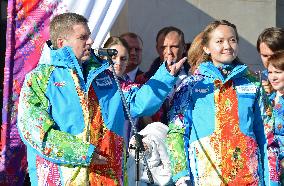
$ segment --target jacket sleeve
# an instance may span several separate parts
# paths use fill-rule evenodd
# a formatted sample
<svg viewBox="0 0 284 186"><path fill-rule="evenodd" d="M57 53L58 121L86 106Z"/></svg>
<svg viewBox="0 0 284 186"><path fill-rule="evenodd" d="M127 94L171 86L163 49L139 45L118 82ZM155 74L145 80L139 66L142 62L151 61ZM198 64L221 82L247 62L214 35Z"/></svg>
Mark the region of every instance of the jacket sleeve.
<svg viewBox="0 0 284 186"><path fill-rule="evenodd" d="M144 116L150 116L154 114L161 106L165 100L167 96L174 86L177 79L177 77L172 76L168 71L164 63L158 70L153 77L146 82L141 88L135 87L131 88L125 95L130 108L131 116L134 118Z"/></svg>
<svg viewBox="0 0 284 186"><path fill-rule="evenodd" d="M188 147L188 143L190 132L190 125L188 121L187 123L188 117L188 112L189 100L189 96L188 86L181 85L181 87L175 94L173 99L173 103L171 108L170 115L169 130L166 141L168 151L171 163L172 178L175 183L179 178L187 176L189 177L190 169L189 164Z"/></svg>
<svg viewBox="0 0 284 186"><path fill-rule="evenodd" d="M273 141L273 131L274 121L272 117L271 118L272 113L272 109L267 96L265 92L261 86L260 87L259 92L256 103L255 104L253 114L254 112L254 131L256 138L260 151L262 167L260 174L260 177L263 177L265 184L265 185L269 185L269 169L268 154L268 150L267 152L268 147Z"/></svg>
<svg viewBox="0 0 284 186"><path fill-rule="evenodd" d="M48 111L49 109L49 101L45 94L46 88L48 83L48 79L52 71L51 67L33 72L27 75L21 91L18 108L18 123L17 123L20 135L27 147L35 150L37 154L47 159L52 162L60 164L77 165L89 165L95 148L93 145L84 142L75 136L61 131L55 128L54 122Z"/></svg>

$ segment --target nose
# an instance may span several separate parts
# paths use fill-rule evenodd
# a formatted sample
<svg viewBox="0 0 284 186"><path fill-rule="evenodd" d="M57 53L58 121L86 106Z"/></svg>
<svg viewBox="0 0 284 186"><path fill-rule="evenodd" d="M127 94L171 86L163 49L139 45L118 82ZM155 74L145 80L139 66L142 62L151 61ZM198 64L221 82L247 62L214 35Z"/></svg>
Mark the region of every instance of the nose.
<svg viewBox="0 0 284 186"><path fill-rule="evenodd" d="M130 48L130 54L132 55L136 55L136 51L135 48Z"/></svg>
<svg viewBox="0 0 284 186"><path fill-rule="evenodd" d="M231 47L231 46L229 42L230 41L224 41L224 48L226 49L230 49Z"/></svg>
<svg viewBox="0 0 284 186"><path fill-rule="evenodd" d="M273 73L272 75L272 79L276 81L278 79L277 75Z"/></svg>
<svg viewBox="0 0 284 186"><path fill-rule="evenodd" d="M121 65L122 63L120 62L123 62L119 59L115 59L117 60L115 61L117 65Z"/></svg>
<svg viewBox="0 0 284 186"><path fill-rule="evenodd" d="M272 82L276 80L277 80L277 76L272 72L273 73L269 73L268 76L271 78L269 78Z"/></svg>
<svg viewBox="0 0 284 186"><path fill-rule="evenodd" d="M86 44L91 45L93 45L94 41L91 37L89 37L86 43Z"/></svg>
<svg viewBox="0 0 284 186"><path fill-rule="evenodd" d="M171 55L173 54L172 50L170 46L167 46L166 49L166 54Z"/></svg>

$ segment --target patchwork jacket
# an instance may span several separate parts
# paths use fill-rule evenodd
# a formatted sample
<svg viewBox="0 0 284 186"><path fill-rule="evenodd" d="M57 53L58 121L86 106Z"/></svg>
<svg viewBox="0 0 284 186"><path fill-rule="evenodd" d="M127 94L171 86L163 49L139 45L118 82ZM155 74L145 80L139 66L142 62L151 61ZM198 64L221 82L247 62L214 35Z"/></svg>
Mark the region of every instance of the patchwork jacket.
<svg viewBox="0 0 284 186"><path fill-rule="evenodd" d="M272 104L273 109L272 116L273 114L274 124L273 131L269 133L269 140L268 153L270 176L270 185L281 185L280 182L281 177L283 179L283 175L281 176L281 160L283 160L284 156L284 97L283 95L278 97L278 102L275 101L277 93L275 92L271 94L269 98Z"/></svg>
<svg viewBox="0 0 284 186"><path fill-rule="evenodd" d="M21 91L17 125L22 139L27 146L29 173L32 185L89 185L122 185L125 180L125 146L123 126L126 115L122 103L118 88L111 73L108 69L109 65L107 61L101 60L93 56L90 61L84 63L82 71L71 48L67 47L55 50L45 45L38 65L34 70L27 74ZM150 115L157 111L175 83L176 78L169 73L164 65L140 90L137 86L122 86L125 97L132 117L139 117L145 115ZM108 160L107 165L97 165L91 164L92 155L96 147Z"/></svg>
<svg viewBox="0 0 284 186"><path fill-rule="evenodd" d="M238 64L228 74L225 79L221 72L210 62L204 62L199 67L194 75L188 77L179 87L175 94L170 113L169 133L167 139L168 150L170 155L173 178L175 182L182 177L189 177L192 184L197 185L264 185L264 180L267 186L268 182L267 138L266 134L270 131L272 126L270 118L271 108L258 80L249 71L246 65Z"/></svg>

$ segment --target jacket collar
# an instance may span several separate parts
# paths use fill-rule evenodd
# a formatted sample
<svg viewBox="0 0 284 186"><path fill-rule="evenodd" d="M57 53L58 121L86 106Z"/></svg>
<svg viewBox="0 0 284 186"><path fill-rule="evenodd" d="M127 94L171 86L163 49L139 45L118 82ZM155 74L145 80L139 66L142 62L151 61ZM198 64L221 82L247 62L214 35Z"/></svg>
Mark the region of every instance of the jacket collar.
<svg viewBox="0 0 284 186"><path fill-rule="evenodd" d="M201 75L210 77L214 79L219 79L224 83L229 80L244 76L247 73L248 69L246 65L238 63L236 63L235 67L230 71L225 79L223 75L222 75L220 71L211 61L206 61L208 62L201 63L198 69L198 70L200 74Z"/></svg>
<svg viewBox="0 0 284 186"><path fill-rule="evenodd" d="M82 80L83 79L84 79L82 68L79 64L73 52L72 48L67 46L59 49L54 49L49 41L47 41L44 46L42 52L39 62L39 64L43 64L72 69L76 71ZM91 82L97 75L105 70L109 67L109 64L107 60L103 60L99 58L92 52L91 57L89 61L84 62L82 66L84 67L86 71L85 71L88 76L87 79ZM88 85L90 84L89 82Z"/></svg>

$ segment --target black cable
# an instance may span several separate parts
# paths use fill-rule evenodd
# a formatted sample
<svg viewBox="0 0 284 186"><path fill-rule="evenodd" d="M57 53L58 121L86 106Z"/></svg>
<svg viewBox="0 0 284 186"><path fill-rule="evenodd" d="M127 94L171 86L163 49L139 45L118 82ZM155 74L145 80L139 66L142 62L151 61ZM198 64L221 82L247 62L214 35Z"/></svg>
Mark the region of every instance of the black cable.
<svg viewBox="0 0 284 186"><path fill-rule="evenodd" d="M145 156L145 151L144 146L142 140L143 137L137 132L136 126L131 116L129 108L127 105L127 103L119 82L118 77L115 71L113 64L114 64L111 58L111 56L107 55L107 58L111 66L113 75L120 95L128 118L130 122L132 128L136 143L134 144L136 145L135 149L135 153L136 171L136 176L135 180L137 186L140 179L139 178L139 163L140 159L139 157L139 153L143 154L142 155L143 160L146 167L148 178L151 184L154 184L154 180L152 176L152 174L148 165L148 163Z"/></svg>

